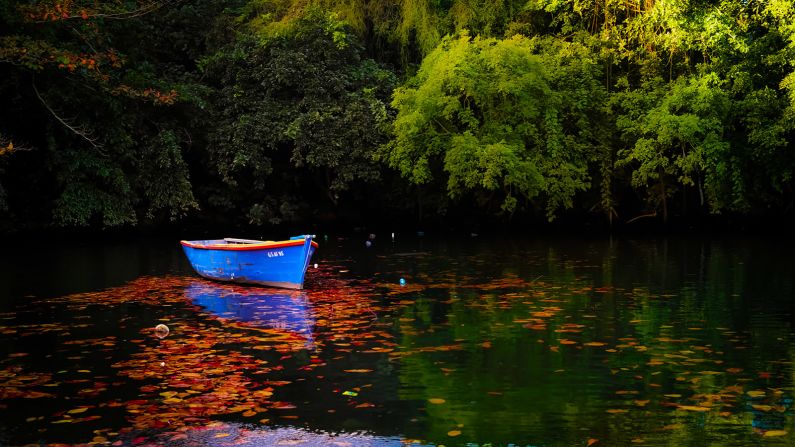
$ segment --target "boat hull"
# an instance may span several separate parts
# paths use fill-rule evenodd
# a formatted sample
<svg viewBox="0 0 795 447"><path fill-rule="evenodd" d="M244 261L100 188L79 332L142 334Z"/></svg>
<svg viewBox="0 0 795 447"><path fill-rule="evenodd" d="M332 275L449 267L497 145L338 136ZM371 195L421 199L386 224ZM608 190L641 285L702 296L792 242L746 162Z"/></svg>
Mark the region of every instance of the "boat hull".
<svg viewBox="0 0 795 447"><path fill-rule="evenodd" d="M229 243L230 239L193 241L181 241L183 249L194 270L202 277L218 281L260 285L290 289L302 289L306 270L317 245L309 235L287 241L272 242L250 241L255 243L237 244Z"/></svg>

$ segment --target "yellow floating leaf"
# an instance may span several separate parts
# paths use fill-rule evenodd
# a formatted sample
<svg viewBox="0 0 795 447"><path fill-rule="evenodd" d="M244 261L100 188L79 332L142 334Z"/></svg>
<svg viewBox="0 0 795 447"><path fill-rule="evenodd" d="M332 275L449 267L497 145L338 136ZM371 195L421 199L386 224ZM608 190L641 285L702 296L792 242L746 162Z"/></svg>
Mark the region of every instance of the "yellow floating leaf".
<svg viewBox="0 0 795 447"><path fill-rule="evenodd" d="M228 433L218 433L214 435L214 438L222 438L230 436L230 434Z"/></svg>
<svg viewBox="0 0 795 447"><path fill-rule="evenodd" d="M605 412L612 414L625 413L629 410L623 409L609 409Z"/></svg>
<svg viewBox="0 0 795 447"><path fill-rule="evenodd" d="M88 408L84 407L80 407L82 408L76 408L68 411L68 414L76 414L85 412Z"/></svg>
<svg viewBox="0 0 795 447"><path fill-rule="evenodd" d="M445 399L439 398L432 398L428 399L428 401L433 404L442 404L446 402Z"/></svg>
<svg viewBox="0 0 795 447"><path fill-rule="evenodd" d="M752 408L759 411L768 412L773 409L773 407L769 405L752 405Z"/></svg>
<svg viewBox="0 0 795 447"><path fill-rule="evenodd" d="M588 346L597 347L604 346L608 343L600 342L586 342L588 343L583 343L584 346Z"/></svg>
<svg viewBox="0 0 795 447"><path fill-rule="evenodd" d="M704 412L710 411L710 408L706 407L699 406L683 405L679 405L678 409L687 411Z"/></svg>
<svg viewBox="0 0 795 447"><path fill-rule="evenodd" d="M453 437L459 436L461 433L461 431L457 430L452 430L447 433L448 436Z"/></svg>
<svg viewBox="0 0 795 447"><path fill-rule="evenodd" d="M242 416L246 417L250 417L256 415L257 413L257 412L250 410L242 413Z"/></svg>
<svg viewBox="0 0 795 447"><path fill-rule="evenodd" d="M768 430L762 435L765 437L773 437L784 436L788 434L789 433L785 430Z"/></svg>
<svg viewBox="0 0 795 447"><path fill-rule="evenodd" d="M748 391L746 394L751 397L762 397L766 395L765 391L757 390L751 390L753 391Z"/></svg>
<svg viewBox="0 0 795 447"><path fill-rule="evenodd" d="M344 370L344 372L349 373L368 373L374 371L371 369L350 369L348 370Z"/></svg>

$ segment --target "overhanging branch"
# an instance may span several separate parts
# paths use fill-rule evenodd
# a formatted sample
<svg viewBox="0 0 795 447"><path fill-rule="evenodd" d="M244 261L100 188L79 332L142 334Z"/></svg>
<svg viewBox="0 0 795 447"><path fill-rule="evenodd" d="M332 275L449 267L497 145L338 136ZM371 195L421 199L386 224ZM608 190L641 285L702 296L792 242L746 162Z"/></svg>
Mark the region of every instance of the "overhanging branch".
<svg viewBox="0 0 795 447"><path fill-rule="evenodd" d="M59 116L47 103L41 95L36 86L34 81L32 84L33 89L37 97L47 110L51 113L54 118L73 133L88 142L91 146L100 151L104 155L106 155L102 151L102 146L97 143L97 138L91 136L91 130L83 127L70 124L66 119Z"/></svg>

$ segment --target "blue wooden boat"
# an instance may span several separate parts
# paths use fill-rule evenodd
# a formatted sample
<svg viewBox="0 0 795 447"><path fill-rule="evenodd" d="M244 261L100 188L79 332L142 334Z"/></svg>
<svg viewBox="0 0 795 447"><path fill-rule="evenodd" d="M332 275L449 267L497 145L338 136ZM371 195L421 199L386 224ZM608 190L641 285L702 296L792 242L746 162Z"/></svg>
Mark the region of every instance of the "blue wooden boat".
<svg viewBox="0 0 795 447"><path fill-rule="evenodd" d="M230 238L211 240L181 241L182 246L194 270L200 275L206 278L221 281L254 284L291 289L302 289L305 275L311 257L318 245L313 239L313 235L303 235L280 241L265 241Z"/></svg>

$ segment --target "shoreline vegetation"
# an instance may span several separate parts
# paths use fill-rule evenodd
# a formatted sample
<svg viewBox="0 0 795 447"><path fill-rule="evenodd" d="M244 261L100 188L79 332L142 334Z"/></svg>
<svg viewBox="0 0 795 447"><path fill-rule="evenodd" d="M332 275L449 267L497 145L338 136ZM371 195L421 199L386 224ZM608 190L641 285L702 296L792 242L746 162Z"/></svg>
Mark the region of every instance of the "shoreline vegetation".
<svg viewBox="0 0 795 447"><path fill-rule="evenodd" d="M196 233L216 228L244 233L289 233L292 228L355 233L355 227L381 232L423 230L467 234L499 231L658 232L785 232L795 221L795 6L788 0L717 1L663 0L510 1L374 2L239 0L142 0L122 2L0 0L0 234L7 238L44 232L54 237L100 230L107 235Z"/></svg>

